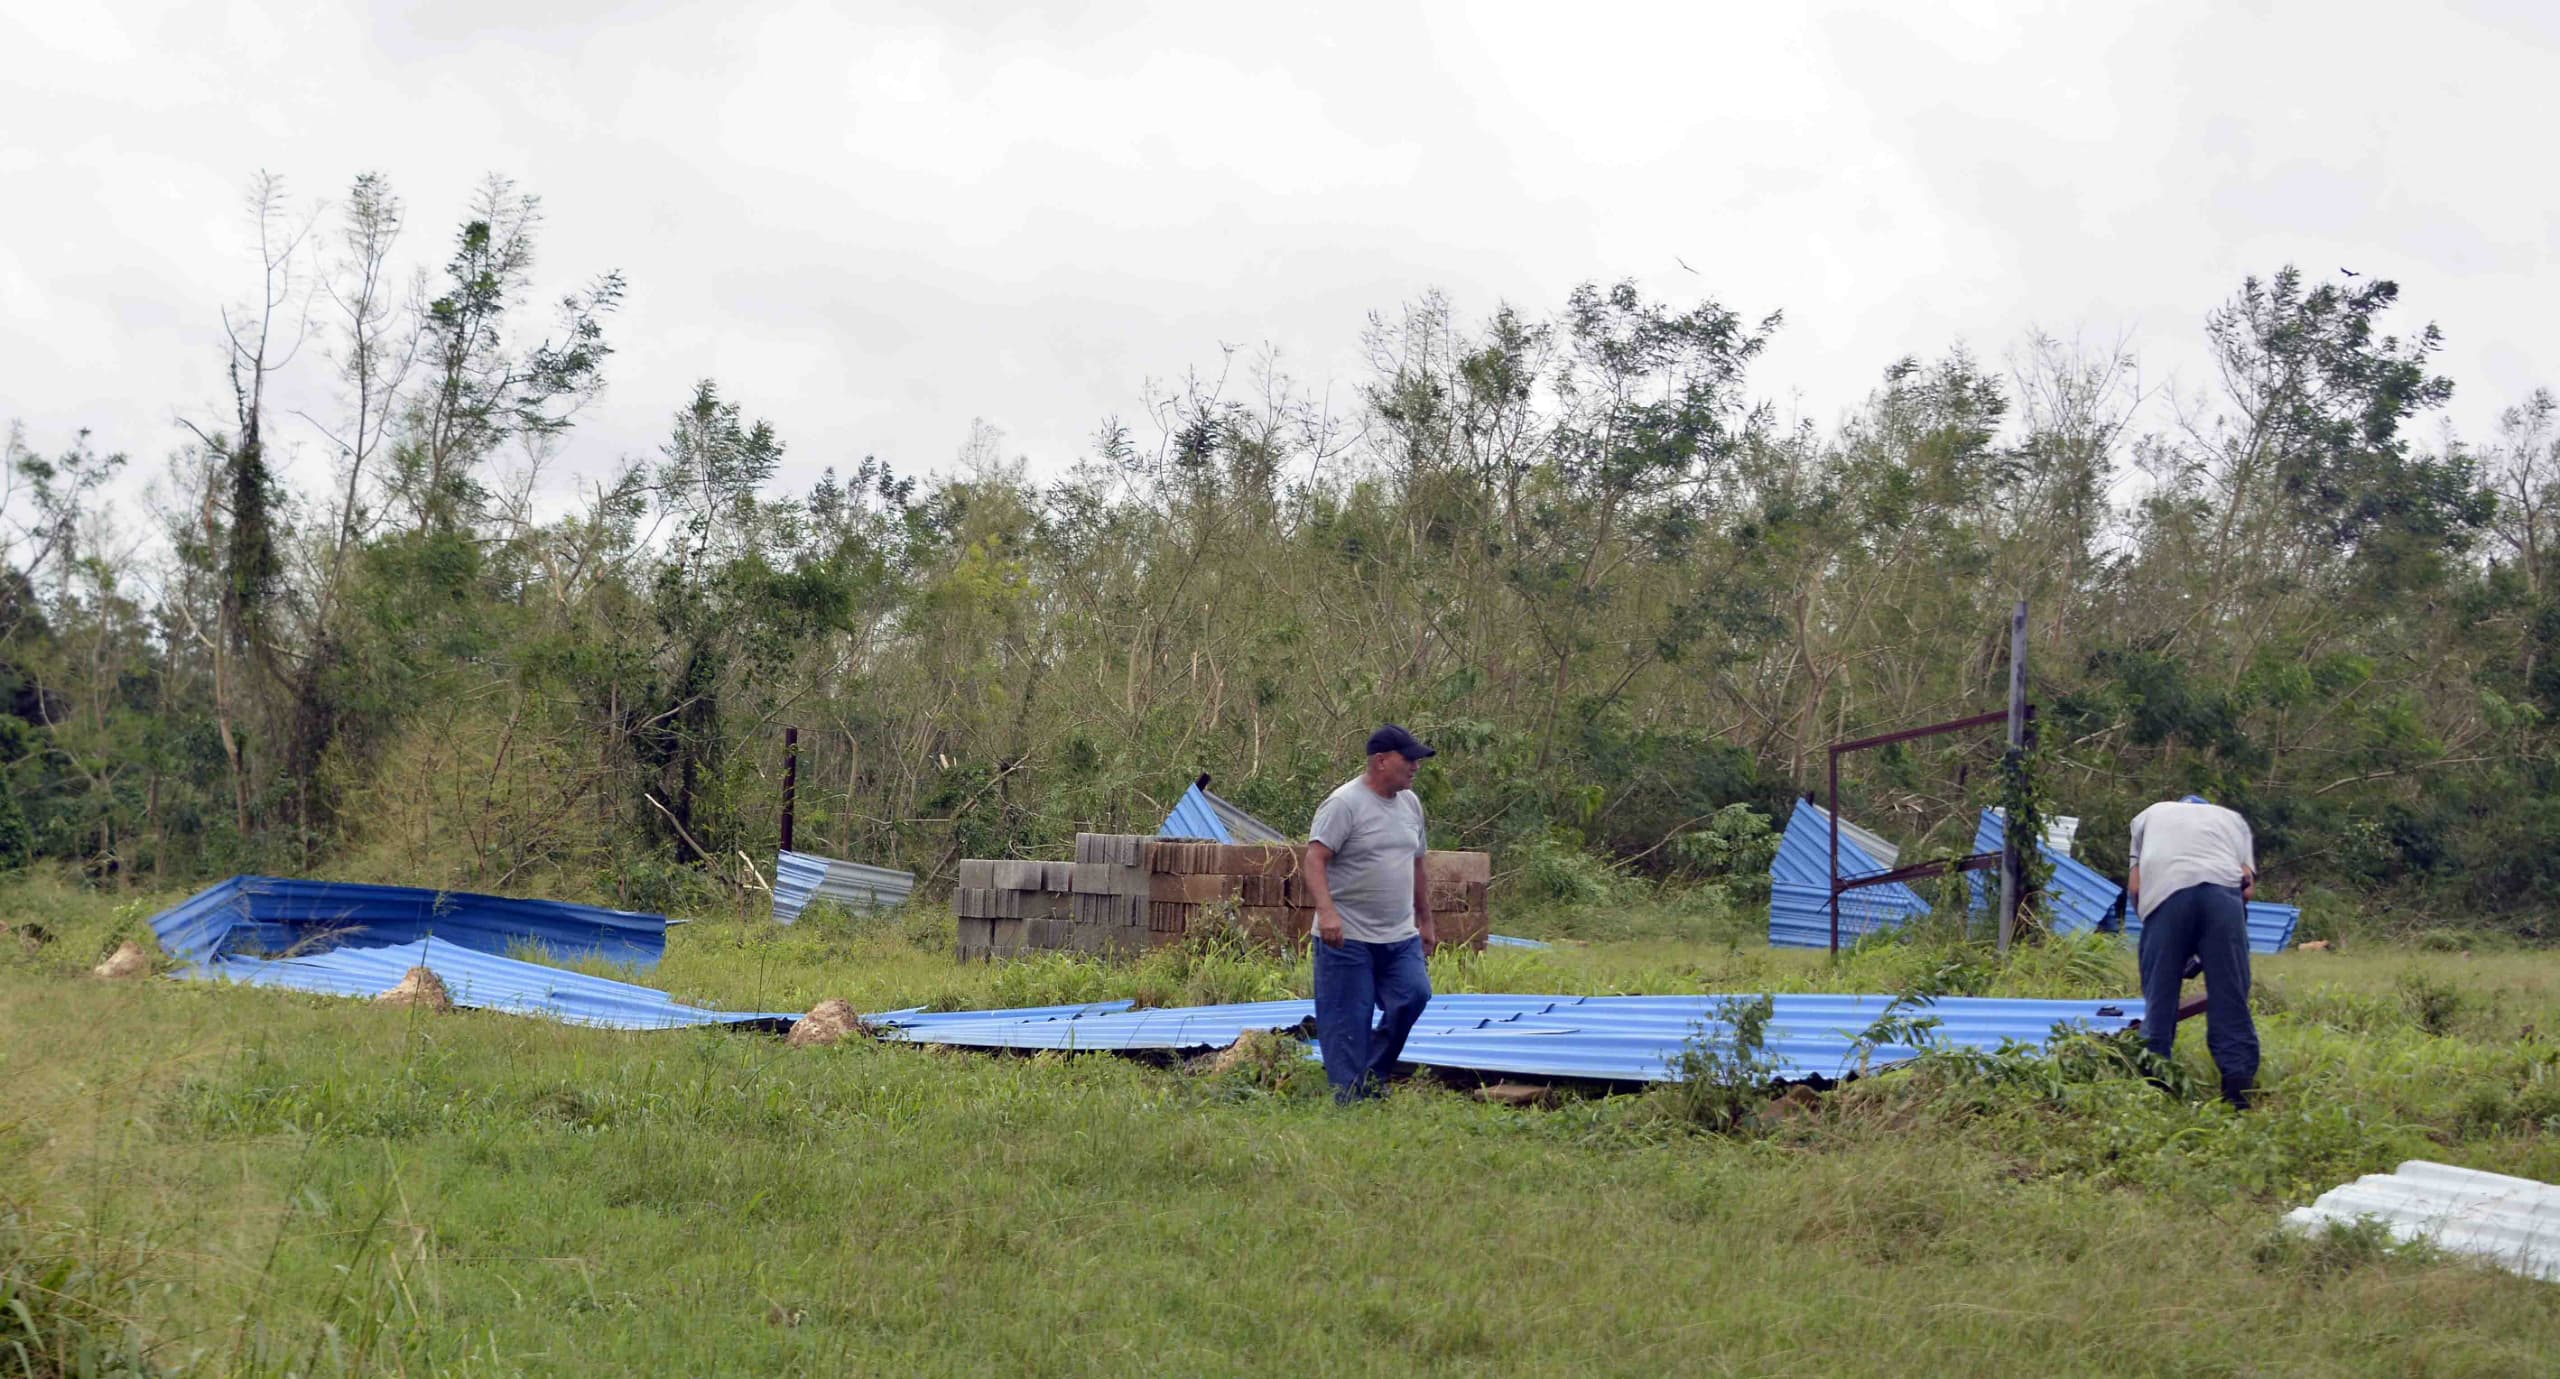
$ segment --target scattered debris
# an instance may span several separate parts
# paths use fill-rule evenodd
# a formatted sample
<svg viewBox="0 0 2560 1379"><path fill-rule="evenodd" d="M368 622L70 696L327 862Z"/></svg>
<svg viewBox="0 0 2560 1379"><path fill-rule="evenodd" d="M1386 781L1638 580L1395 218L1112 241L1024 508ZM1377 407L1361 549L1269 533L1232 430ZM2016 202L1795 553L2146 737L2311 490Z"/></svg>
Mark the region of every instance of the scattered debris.
<svg viewBox="0 0 2560 1379"><path fill-rule="evenodd" d="M830 998L820 1002L793 1024L785 1042L792 1047L831 1046L850 1035L868 1032L868 1027L851 1004L842 998Z"/></svg>
<svg viewBox="0 0 2560 1379"><path fill-rule="evenodd" d="M452 1011L455 1007L446 984L435 972L424 966L410 967L396 986L374 998L378 1004L397 1007L417 1007L435 1011Z"/></svg>
<svg viewBox="0 0 2560 1379"><path fill-rule="evenodd" d="M230 878L153 917L151 923L161 949L182 964L213 964L233 955L314 955L347 948L379 949L431 940L440 948L459 948L502 957L528 947L540 947L558 960L591 956L631 968L653 967L663 955L667 922L663 916L554 901L409 887L243 875Z"/></svg>
<svg viewBox="0 0 2560 1379"><path fill-rule="evenodd" d="M904 904L913 892L915 877L911 873L806 853L786 850L779 853L770 891L776 923L792 924L811 902L827 901L852 909L882 909Z"/></svg>
<svg viewBox="0 0 2560 1379"><path fill-rule="evenodd" d="M2297 951L2311 952L2316 951L2328 951L2332 946L2330 940L2309 940L2296 945Z"/></svg>
<svg viewBox="0 0 2560 1379"><path fill-rule="evenodd" d="M1454 992L1434 997L1405 1045L1402 1061L1419 1067L1502 1076L1509 1079L1618 1083L1664 1082L1679 1078L1683 1052L1701 1040L1720 1041L1730 1036L1733 995L1622 997ZM1302 1030L1313 1015L1312 1002L1300 999L1213 1006L1135 1009L1126 1001L1004 1010L882 1012L869 1018L884 1041L970 1048L1195 1055L1235 1045L1250 1032ZM1919 1050L1901 1045L1872 1046L1857 1034L1896 1007L1890 995L1775 994L1765 1036L1776 1080L1826 1084L1916 1058ZM1991 1051L2012 1042L2041 1045L2060 1027L2111 1033L2139 1023L2140 1006L2121 1002L1945 997L1930 1008L1940 1046ZM1294 1060L1320 1056L1315 1044L1281 1045Z"/></svg>
<svg viewBox="0 0 2560 1379"><path fill-rule="evenodd" d="M151 969L151 959L136 943L128 939L120 944L114 953L93 968L93 974L101 978L120 979L143 975Z"/></svg>
<svg viewBox="0 0 2560 1379"><path fill-rule="evenodd" d="M1212 778L1205 774L1198 776L1166 818L1158 833L1165 839L1206 841L1226 843L1295 845L1291 836L1207 790Z"/></svg>
<svg viewBox="0 0 2560 1379"><path fill-rule="evenodd" d="M1784 1093L1752 1112L1747 1119L1758 1128L1770 1129L1792 1122L1818 1117L1822 1110L1822 1097L1810 1086L1799 1083L1788 1087Z"/></svg>
<svg viewBox="0 0 2560 1379"><path fill-rule="evenodd" d="M1555 1088L1549 1084L1536 1084L1501 1081L1475 1088L1468 1094L1476 1100L1494 1104L1517 1107L1541 1107L1551 1105L1560 1099Z"/></svg>
<svg viewBox="0 0 2560 1379"><path fill-rule="evenodd" d="M2479 1258L2524 1276L2560 1283L2560 1187L2532 1180L2419 1160L2404 1161L2392 1174L2368 1174L2322 1195L2311 1205L2294 1210L2283 1219L2288 1227L2307 1232L2369 1219L2381 1222L2399 1242L2423 1240L2447 1252Z"/></svg>

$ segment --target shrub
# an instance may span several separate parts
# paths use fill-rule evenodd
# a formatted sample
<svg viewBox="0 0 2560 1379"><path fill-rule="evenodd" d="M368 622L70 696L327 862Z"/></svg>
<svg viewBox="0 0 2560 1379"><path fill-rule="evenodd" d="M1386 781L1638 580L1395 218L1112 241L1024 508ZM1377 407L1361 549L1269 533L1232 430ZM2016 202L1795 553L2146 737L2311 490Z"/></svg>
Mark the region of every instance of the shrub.
<svg viewBox="0 0 2560 1379"><path fill-rule="evenodd" d="M1732 1131L1768 1093L1779 1066L1765 1048L1767 1026L1775 1011L1771 996L1733 997L1718 1004L1717 1015L1723 1034L1703 1022L1683 1045L1672 1066L1675 1077L1660 1093L1666 1107L1676 1120L1713 1132Z"/></svg>

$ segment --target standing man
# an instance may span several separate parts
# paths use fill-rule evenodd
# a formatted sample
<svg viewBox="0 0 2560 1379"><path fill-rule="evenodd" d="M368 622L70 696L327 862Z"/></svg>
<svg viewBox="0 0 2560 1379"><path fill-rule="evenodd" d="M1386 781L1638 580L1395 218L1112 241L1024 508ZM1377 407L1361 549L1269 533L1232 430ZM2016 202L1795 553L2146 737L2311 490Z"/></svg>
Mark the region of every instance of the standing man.
<svg viewBox="0 0 2560 1379"><path fill-rule="evenodd" d="M2189 795L2180 800L2155 803L2132 819L2128 891L2143 922L2138 957L2145 1001L2144 1033L2149 1050L2165 1059L2171 1055L2176 1035L2182 983L2191 966L2200 964L2206 987L2207 1045L2221 1078L2224 1100L2245 1110L2259 1061L2259 1045L2249 1008L2250 967L2246 905L2255 881L2253 833L2239 813Z"/></svg>
<svg viewBox="0 0 2560 1379"><path fill-rule="evenodd" d="M1436 753L1399 726L1388 724L1368 737L1366 770L1331 793L1316 813L1305 855L1304 876L1315 903L1314 990L1317 1031L1328 1081L1342 1104L1372 1094L1391 1071L1431 995L1425 957L1438 946L1423 861L1427 847L1423 808L1411 788L1419 761Z"/></svg>

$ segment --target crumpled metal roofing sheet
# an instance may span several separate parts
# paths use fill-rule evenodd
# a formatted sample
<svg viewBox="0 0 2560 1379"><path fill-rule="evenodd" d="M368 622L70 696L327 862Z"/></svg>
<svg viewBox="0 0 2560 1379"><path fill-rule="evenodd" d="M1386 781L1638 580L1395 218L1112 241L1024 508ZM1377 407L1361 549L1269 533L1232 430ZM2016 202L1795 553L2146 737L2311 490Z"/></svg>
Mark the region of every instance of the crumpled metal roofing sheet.
<svg viewBox="0 0 2560 1379"><path fill-rule="evenodd" d="M2560 1283L2560 1187L2538 1181L2413 1159L2400 1164L2394 1173L2366 1175L2320 1196L2314 1203L2287 1214L2286 1225L2304 1231L2367 1219L2380 1221L2398 1241L2425 1240L2448 1252L2477 1257L2527 1277Z"/></svg>
<svg viewBox="0 0 2560 1379"><path fill-rule="evenodd" d="M305 956L276 959L230 956L185 968L178 976L367 999L394 988L412 967L425 966L443 980L455 1005L547 1019L570 1025L631 1030L795 1020L799 1012L721 1012L681 1005L661 990L461 948L440 939L377 947L345 947Z"/></svg>
<svg viewBox="0 0 2560 1379"><path fill-rule="evenodd" d="M785 849L778 854L772 896L775 921L787 924L794 922L810 903L823 899L852 909L893 907L904 903L912 893L915 877L910 873Z"/></svg>
<svg viewBox="0 0 2560 1379"><path fill-rule="evenodd" d="M1692 1037L1730 1038L1721 1015L1725 1002L1750 996L1596 997L1507 994L1435 995L1408 1043L1405 1060L1422 1065L1487 1072L1631 1082L1672 1081L1677 1058ZM891 1039L982 1048L1181 1051L1225 1047L1249 1031L1295 1029L1313 1017L1313 1002L1296 1000L1239 1005L1147 1010L1072 1007L913 1016L901 1012L870 1016ZM1775 995L1765 1043L1781 1081L1834 1080L1858 1073L1862 1051L1872 1069L1917 1057L1917 1050L1894 1045L1861 1051L1857 1040L1894 1001L1889 995ZM2138 1024L2139 1001L2037 1001L1947 998L1908 1013L1940 1021L1933 1038L1941 1045L1993 1050L2010 1041L2040 1044L2060 1026L2111 1032Z"/></svg>
<svg viewBox="0 0 2560 1379"><path fill-rule="evenodd" d="M2041 849L2053 869L2047 894L2056 932L2077 934L2109 924L2123 887L2084 863L2048 846ZM2250 948L2258 954L2279 953L2289 947L2299 922L2299 907L2252 900L2247 906ZM2005 821L1996 810L1985 809L1973 844L1978 851L1997 851L2005 844ZM2123 914L2123 930L2129 940L2138 942L2142 925L2140 917L2128 903ZM1990 904L1988 882L1979 873L1973 875L1977 905L1987 909Z"/></svg>
<svg viewBox="0 0 2560 1379"><path fill-rule="evenodd" d="M562 959L593 955L624 966L650 967L663 956L667 920L660 916L569 903L407 887L241 875L228 879L155 916L151 922L163 950L187 962L204 963L224 954L313 952L337 947L397 945L431 937L445 944L499 956L516 944L536 943Z"/></svg>
<svg viewBox="0 0 2560 1379"><path fill-rule="evenodd" d="M1782 947L1826 948L1831 943L1829 813L1809 800L1797 801L1771 864L1771 945ZM1896 883L1853 890L1840 897L1840 936L1844 945L1877 930L1895 927L1913 917L1927 914L1931 906L1907 885ZM1858 844L1852 832L1844 827L1839 838L1839 873L1844 877L1875 874L1890 868Z"/></svg>
<svg viewBox="0 0 2560 1379"><path fill-rule="evenodd" d="M1158 832L1160 837L1212 841L1234 844L1288 844L1294 839L1194 782L1175 804Z"/></svg>
<svg viewBox="0 0 2560 1379"><path fill-rule="evenodd" d="M1528 938L1495 934L1489 934L1486 939L1487 946L1532 950L1542 950L1549 949L1553 946L1546 942Z"/></svg>

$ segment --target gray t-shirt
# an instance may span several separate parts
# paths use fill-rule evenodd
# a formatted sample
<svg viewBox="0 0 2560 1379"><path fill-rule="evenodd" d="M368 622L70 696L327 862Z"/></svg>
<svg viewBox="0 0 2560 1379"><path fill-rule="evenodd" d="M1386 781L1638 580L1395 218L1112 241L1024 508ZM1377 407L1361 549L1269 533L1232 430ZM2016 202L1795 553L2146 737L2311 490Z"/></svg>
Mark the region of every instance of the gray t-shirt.
<svg viewBox="0 0 2560 1379"><path fill-rule="evenodd" d="M2212 804L2168 800L2148 807L2135 816L2131 825L2131 858L2139 869L2138 912L2147 919L2161 902L2179 890L2203 883L2239 887L2246 874L2254 871L2254 838L2248 823L2237 812Z"/></svg>
<svg viewBox="0 0 2560 1379"><path fill-rule="evenodd" d="M1427 848L1424 812L1416 794L1406 789L1389 801L1356 777L1331 793L1317 811L1310 832L1311 840L1325 844L1332 854L1327 867L1328 886L1342 921L1345 939L1376 943L1395 942L1417 935L1414 913L1415 867Z"/></svg>

